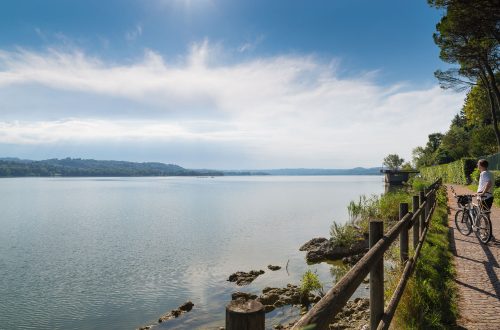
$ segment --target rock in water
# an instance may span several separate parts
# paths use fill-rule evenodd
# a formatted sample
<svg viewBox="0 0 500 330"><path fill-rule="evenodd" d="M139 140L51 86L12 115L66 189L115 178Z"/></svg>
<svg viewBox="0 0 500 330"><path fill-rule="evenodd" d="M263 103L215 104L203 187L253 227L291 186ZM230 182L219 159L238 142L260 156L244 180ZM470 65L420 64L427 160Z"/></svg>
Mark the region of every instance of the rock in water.
<svg viewBox="0 0 500 330"><path fill-rule="evenodd" d="M265 273L263 270L255 271L257 270L253 270L248 273L240 271L234 273L229 276L228 281L232 282L236 282L236 284L241 286L249 284L259 276Z"/></svg>
<svg viewBox="0 0 500 330"><path fill-rule="evenodd" d="M185 303L179 307L180 310L186 312L188 312L193 308L194 304L190 301L189 301Z"/></svg>
<svg viewBox="0 0 500 330"><path fill-rule="evenodd" d="M319 262L327 260L337 260L342 258L360 254L364 253L368 251L369 245L368 239L361 239L357 241L348 247L334 247L328 239L324 238L314 238L307 242L298 250L303 251L307 251L306 258L308 262Z"/></svg>
<svg viewBox="0 0 500 330"><path fill-rule="evenodd" d="M191 311L194 305L190 300L182 305L177 309L175 309L161 316L158 321L160 323L179 317L182 314Z"/></svg>

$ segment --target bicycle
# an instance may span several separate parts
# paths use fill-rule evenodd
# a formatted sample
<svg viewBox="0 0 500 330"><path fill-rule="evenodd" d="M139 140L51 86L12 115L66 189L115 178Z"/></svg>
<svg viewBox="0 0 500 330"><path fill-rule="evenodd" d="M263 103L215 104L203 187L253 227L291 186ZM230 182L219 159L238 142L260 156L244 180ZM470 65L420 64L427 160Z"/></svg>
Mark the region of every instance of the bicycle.
<svg viewBox="0 0 500 330"><path fill-rule="evenodd" d="M451 186L452 193L457 200L459 211L458 209L455 215L455 225L459 232L466 236L470 235L471 231L475 231L478 238L483 244L487 244L492 239L492 226L490 218L490 210L486 207L482 201L478 205L472 202L474 195L457 195Z"/></svg>

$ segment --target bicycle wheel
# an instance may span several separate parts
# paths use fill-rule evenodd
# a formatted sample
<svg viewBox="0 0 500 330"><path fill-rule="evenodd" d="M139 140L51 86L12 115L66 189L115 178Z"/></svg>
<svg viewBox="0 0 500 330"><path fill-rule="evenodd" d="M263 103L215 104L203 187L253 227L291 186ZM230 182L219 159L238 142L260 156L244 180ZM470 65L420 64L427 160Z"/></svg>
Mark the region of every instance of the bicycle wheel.
<svg viewBox="0 0 500 330"><path fill-rule="evenodd" d="M456 227L460 233L467 236L468 235L472 232L471 223L470 217L468 213L463 210L458 210L455 215L455 223Z"/></svg>
<svg viewBox="0 0 500 330"><path fill-rule="evenodd" d="M478 216L476 224L478 229L477 234L478 237L481 242L485 244L489 242L492 236L492 225L489 217L483 214L478 215Z"/></svg>

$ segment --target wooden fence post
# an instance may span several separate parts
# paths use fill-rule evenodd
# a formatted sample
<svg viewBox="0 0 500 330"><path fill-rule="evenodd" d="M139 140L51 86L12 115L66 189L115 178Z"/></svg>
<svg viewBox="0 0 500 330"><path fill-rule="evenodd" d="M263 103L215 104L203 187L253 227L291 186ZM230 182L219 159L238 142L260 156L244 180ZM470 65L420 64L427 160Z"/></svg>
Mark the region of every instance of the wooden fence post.
<svg viewBox="0 0 500 330"><path fill-rule="evenodd" d="M370 272L370 329L373 330L377 329L378 324L383 316L384 310L384 272L383 255L378 262L374 264L374 265ZM369 247L372 248L383 236L383 221L370 221L369 234Z"/></svg>
<svg viewBox="0 0 500 330"><path fill-rule="evenodd" d="M413 229L412 227L413 235L413 246L416 250L420 237L419 222L419 218L415 219L414 218ZM417 195L413 196L412 203L412 210L414 214L416 213L419 207L419 196Z"/></svg>
<svg viewBox="0 0 500 330"><path fill-rule="evenodd" d="M226 306L226 323L225 330L265 330L265 314L263 305L259 302L254 300L250 300L246 301L242 300L233 300Z"/></svg>
<svg viewBox="0 0 500 330"><path fill-rule="evenodd" d="M425 208L424 206L420 216L420 232L419 236L421 237L425 227L425 221L426 215ZM419 194L419 202L421 206L425 201L425 191L420 191Z"/></svg>
<svg viewBox="0 0 500 330"><path fill-rule="evenodd" d="M426 220L430 212L431 206L432 200L431 202L432 197L430 196L433 194L429 194L429 196L426 195L430 192L429 189L424 189L426 203L425 206L425 218Z"/></svg>
<svg viewBox="0 0 500 330"><path fill-rule="evenodd" d="M409 228L408 227L408 221L402 228L401 232L400 233L400 254L401 264L404 264L408 259L409 244L408 233ZM403 219L404 216L408 213L408 209L409 207L408 203L400 203L399 208L399 220Z"/></svg>

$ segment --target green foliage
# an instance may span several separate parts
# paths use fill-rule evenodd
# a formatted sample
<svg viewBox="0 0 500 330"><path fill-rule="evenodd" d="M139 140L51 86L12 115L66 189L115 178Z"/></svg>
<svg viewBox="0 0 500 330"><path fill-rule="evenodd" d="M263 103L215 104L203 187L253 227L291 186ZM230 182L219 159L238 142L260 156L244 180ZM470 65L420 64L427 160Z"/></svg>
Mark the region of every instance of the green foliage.
<svg viewBox="0 0 500 330"><path fill-rule="evenodd" d="M500 189L496 188L494 191L494 200L496 205L500 205Z"/></svg>
<svg viewBox="0 0 500 330"><path fill-rule="evenodd" d="M414 169L410 162L407 162L402 165L402 170L407 170L405 171L413 170L414 170Z"/></svg>
<svg viewBox="0 0 500 330"><path fill-rule="evenodd" d="M432 181L442 178L444 182L448 183L467 184L470 182L470 176L474 169L476 165L476 159L469 158L466 158L447 164L428 167L422 168L420 170L422 176L426 179Z"/></svg>
<svg viewBox="0 0 500 330"><path fill-rule="evenodd" d="M495 149L500 148L500 131L491 125L498 119L499 108L494 99L493 94L498 93L499 52L500 33L498 23L500 15L500 7L497 0L477 0L473 1L455 0L435 0L428 3L446 10L437 26L434 40L440 49L440 57L443 61L456 65L445 71L438 70L435 74L443 88L449 88L468 92L463 109L466 119L467 125L472 137L471 146L468 156L475 157L492 152L483 152L491 147ZM484 133L493 133L493 139L486 138ZM490 128L482 132L483 128ZM481 143L477 141L482 139Z"/></svg>
<svg viewBox="0 0 500 330"><path fill-rule="evenodd" d="M500 171L493 170L489 172L493 173L492 174L494 178L494 186L496 187L500 187Z"/></svg>
<svg viewBox="0 0 500 330"><path fill-rule="evenodd" d="M404 163L404 159L399 157L399 155L395 154L389 154L388 156L384 158L383 163L383 165L387 167L392 170L396 170Z"/></svg>
<svg viewBox="0 0 500 330"><path fill-rule="evenodd" d="M428 136L428 141L425 147L417 147L412 151L413 158L413 162L416 168L420 168L422 167L434 165L439 163L437 159L442 157L444 155L438 156L440 152L439 148L441 144L443 138L443 134L439 133L433 133Z"/></svg>
<svg viewBox="0 0 500 330"><path fill-rule="evenodd" d="M491 123L491 118L490 105L488 97L488 92L484 85L480 84L473 87L468 93L464 104L463 109L468 126L483 125L486 123Z"/></svg>
<svg viewBox="0 0 500 330"><path fill-rule="evenodd" d="M347 208L348 210L349 218L350 222L357 225L361 221L369 219L377 216L378 212L379 197L377 195L373 195L367 198L366 195L361 195L358 202L351 201Z"/></svg>
<svg viewBox="0 0 500 330"><path fill-rule="evenodd" d="M332 246L339 247L349 247L359 239L361 235L359 231L351 224L338 224L334 221L330 228L330 234L331 236L330 241Z"/></svg>
<svg viewBox="0 0 500 330"><path fill-rule="evenodd" d="M303 295L307 295L312 292L317 291L320 296L324 296L323 287L316 272L312 272L311 270L307 270L303 275L301 281L301 285L300 289Z"/></svg>
<svg viewBox="0 0 500 330"><path fill-rule="evenodd" d="M364 196L366 195L361 195L358 202L351 201L347 208L349 216L349 221L352 226L356 227L361 234L368 234L369 230L369 223L370 219L374 219L379 217L379 210L380 198L376 195L372 195L369 197Z"/></svg>
<svg viewBox="0 0 500 330"><path fill-rule="evenodd" d="M480 172L478 168L475 168L473 172L471 173L470 177L472 182L476 184L480 183L479 182Z"/></svg>
<svg viewBox="0 0 500 330"><path fill-rule="evenodd" d="M472 129L470 133L469 150L469 155L476 157L480 157L484 155L492 154L498 151L496 142L495 133L492 125L487 125L483 126L477 126Z"/></svg>
<svg viewBox="0 0 500 330"><path fill-rule="evenodd" d="M403 191L398 191L396 192L389 192L381 196L379 203L379 218L387 223L388 222L393 222L399 220L399 203L411 203L411 196L407 193Z"/></svg>
<svg viewBox="0 0 500 330"><path fill-rule="evenodd" d="M418 192L423 190L432 184L432 182L421 177L413 177L411 181L412 188L414 192Z"/></svg>
<svg viewBox="0 0 500 330"><path fill-rule="evenodd" d="M455 273L453 262L453 256L449 248L448 221L445 192L441 189L438 198L438 207L433 216L427 237L418 260L414 275L410 278L397 310L394 321L395 328L414 329L447 329L452 328L458 315L457 299L457 289L454 281Z"/></svg>

